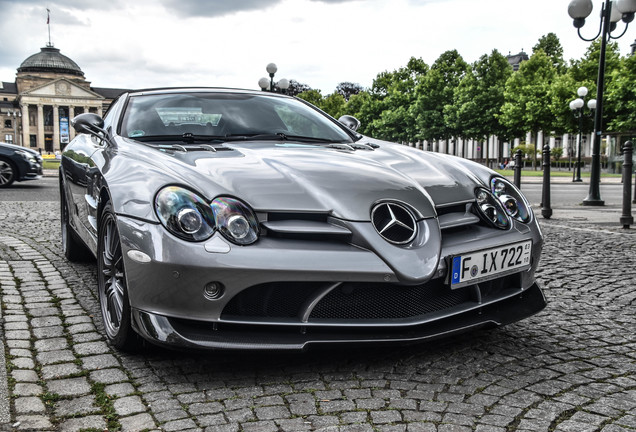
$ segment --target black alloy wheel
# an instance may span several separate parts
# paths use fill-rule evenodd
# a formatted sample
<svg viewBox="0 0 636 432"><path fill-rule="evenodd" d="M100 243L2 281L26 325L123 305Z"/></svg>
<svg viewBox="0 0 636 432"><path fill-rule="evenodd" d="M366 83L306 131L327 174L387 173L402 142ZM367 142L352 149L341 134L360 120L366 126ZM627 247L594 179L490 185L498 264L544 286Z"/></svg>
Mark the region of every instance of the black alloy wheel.
<svg viewBox="0 0 636 432"><path fill-rule="evenodd" d="M98 263L98 291L103 323L108 339L115 348L124 351L134 351L141 346L141 339L133 330L131 324L131 315L121 243L115 214L110 203L107 203L103 210L99 226L97 259Z"/></svg>
<svg viewBox="0 0 636 432"><path fill-rule="evenodd" d="M0 188L9 187L15 180L16 175L16 171L15 167L11 161L3 159L0 159Z"/></svg>

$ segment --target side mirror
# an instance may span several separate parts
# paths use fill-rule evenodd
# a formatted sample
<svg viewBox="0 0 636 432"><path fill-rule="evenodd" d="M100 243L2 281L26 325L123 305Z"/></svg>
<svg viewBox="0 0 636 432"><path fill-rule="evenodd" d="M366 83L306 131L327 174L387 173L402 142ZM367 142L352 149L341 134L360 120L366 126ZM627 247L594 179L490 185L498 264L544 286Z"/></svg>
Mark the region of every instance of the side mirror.
<svg viewBox="0 0 636 432"><path fill-rule="evenodd" d="M352 116L348 115L342 115L338 120L339 122L347 127L353 131L357 131L361 124L359 120L356 118Z"/></svg>
<svg viewBox="0 0 636 432"><path fill-rule="evenodd" d="M104 122L102 118L98 115L94 113L84 113L77 116L71 120L71 124L77 133L86 133L102 138L106 135L106 133L103 128ZM104 134L104 136L100 136L100 134Z"/></svg>

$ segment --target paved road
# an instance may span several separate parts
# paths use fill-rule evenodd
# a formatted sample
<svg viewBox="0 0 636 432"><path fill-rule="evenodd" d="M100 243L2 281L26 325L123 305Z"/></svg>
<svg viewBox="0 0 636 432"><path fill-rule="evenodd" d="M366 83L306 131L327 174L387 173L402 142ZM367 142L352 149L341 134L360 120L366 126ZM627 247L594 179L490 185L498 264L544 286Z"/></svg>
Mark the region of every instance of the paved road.
<svg viewBox="0 0 636 432"><path fill-rule="evenodd" d="M589 188L589 184L575 183L552 183L550 188L551 194L551 203L552 207L575 207L581 205L582 201L588 196ZM601 199L605 201L605 206L622 206L623 190L623 185L619 183L600 184L600 186L600 191ZM536 208L542 200L542 190L543 188L541 183L522 183L521 187L522 191L526 196L530 203Z"/></svg>
<svg viewBox="0 0 636 432"><path fill-rule="evenodd" d="M0 189L0 201L59 201L59 181L57 177L47 176L39 180L35 180L13 183L10 187L6 188Z"/></svg>
<svg viewBox="0 0 636 432"><path fill-rule="evenodd" d="M95 269L92 263L82 265L67 263L60 250L57 202L0 202L0 287L2 298L2 334L7 347L10 395L10 423L0 430L46 430L77 431L81 429L193 431L330 431L353 432L388 431L493 431L593 431L612 432L636 430L636 236L603 219L603 211L592 221L558 219L540 222L547 241L538 276L549 302L547 309L534 317L498 330L478 332L433 343L401 348L347 349L296 354L181 353L155 349L134 356L113 351L104 341L95 290Z"/></svg>

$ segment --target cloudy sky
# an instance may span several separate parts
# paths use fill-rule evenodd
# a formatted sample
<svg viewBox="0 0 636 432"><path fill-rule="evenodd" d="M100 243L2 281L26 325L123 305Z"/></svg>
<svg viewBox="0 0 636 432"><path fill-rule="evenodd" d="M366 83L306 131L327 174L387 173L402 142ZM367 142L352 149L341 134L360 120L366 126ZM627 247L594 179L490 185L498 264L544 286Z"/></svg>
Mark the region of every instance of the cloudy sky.
<svg viewBox="0 0 636 432"><path fill-rule="evenodd" d="M410 57L420 57L430 65L444 51L456 48L466 61L472 62L495 48L504 54L516 53L523 49L529 54L539 38L550 32L556 33L564 48L566 60L581 57L589 44L579 39L567 13L568 0L207 0L0 0L0 81L14 81L17 67L30 55L38 52L48 42L47 9L50 8L50 29L52 43L80 66L88 80L96 87L141 88L164 86L221 86L258 89L258 79L266 75L265 66L272 61L280 68L275 78L295 79L327 94L332 92L340 81L350 81L368 87L379 72L404 66ZM582 32L588 37L594 36L598 28L601 0L594 0L595 9ZM627 54L636 37L635 24L619 42L622 54Z"/></svg>

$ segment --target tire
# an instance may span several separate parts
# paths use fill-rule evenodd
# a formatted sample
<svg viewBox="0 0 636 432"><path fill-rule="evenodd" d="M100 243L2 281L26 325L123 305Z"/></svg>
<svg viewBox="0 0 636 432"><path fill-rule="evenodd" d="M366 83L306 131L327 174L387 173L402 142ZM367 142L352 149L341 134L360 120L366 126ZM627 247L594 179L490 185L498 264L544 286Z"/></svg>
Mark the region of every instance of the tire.
<svg viewBox="0 0 636 432"><path fill-rule="evenodd" d="M102 319L108 340L118 350L131 352L138 351L143 345L142 340L132 328L131 323L131 311L128 294L126 276L123 259L120 236L118 231L116 218L110 202L105 205L102 213L98 229L97 267L98 293Z"/></svg>
<svg viewBox="0 0 636 432"><path fill-rule="evenodd" d="M77 239L77 236L70 224L70 216L62 183L60 185L60 215L61 227L62 247L65 257L72 262L84 262L92 260L92 254L86 246L82 242Z"/></svg>
<svg viewBox="0 0 636 432"><path fill-rule="evenodd" d="M4 159L0 159L0 188L9 187L14 182L16 178L17 170L14 164L9 160Z"/></svg>

